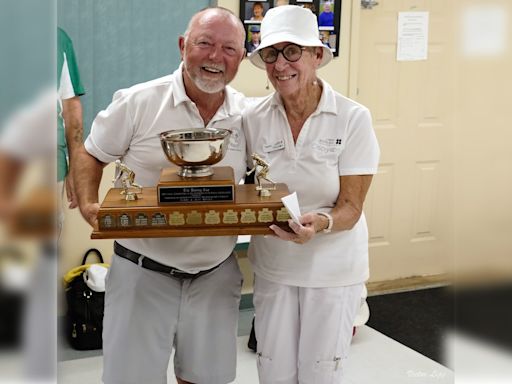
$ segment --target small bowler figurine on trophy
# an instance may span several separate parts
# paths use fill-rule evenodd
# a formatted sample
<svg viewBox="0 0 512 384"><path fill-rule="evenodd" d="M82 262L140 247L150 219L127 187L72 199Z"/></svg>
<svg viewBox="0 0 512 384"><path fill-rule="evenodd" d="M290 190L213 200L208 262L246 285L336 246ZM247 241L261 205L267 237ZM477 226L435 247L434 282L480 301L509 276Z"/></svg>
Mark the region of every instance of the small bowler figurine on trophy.
<svg viewBox="0 0 512 384"><path fill-rule="evenodd" d="M117 176L111 181L114 183L119 180L121 180L122 190L119 194L125 195L125 200L130 201L134 201L138 199L137 193L142 193L142 187L134 182L135 177L135 173L127 166L119 160L115 160L116 168L116 172Z"/></svg>
<svg viewBox="0 0 512 384"><path fill-rule="evenodd" d="M246 172L247 176L254 172L257 183L256 189L261 197L267 197L271 196L271 190L276 190L276 183L267 177L267 174L269 170L269 164L264 161L258 154L254 153L253 152L252 157L254 161L254 167L250 171ZM264 185L263 180L264 180L271 184ZM257 170L258 165L261 169Z"/></svg>

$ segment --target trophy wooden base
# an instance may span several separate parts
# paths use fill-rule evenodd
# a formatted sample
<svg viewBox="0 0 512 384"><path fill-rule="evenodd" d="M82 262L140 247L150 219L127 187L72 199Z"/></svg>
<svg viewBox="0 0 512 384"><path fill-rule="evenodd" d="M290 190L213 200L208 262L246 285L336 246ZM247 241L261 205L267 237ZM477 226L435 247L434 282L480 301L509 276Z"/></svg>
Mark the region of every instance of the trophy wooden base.
<svg viewBox="0 0 512 384"><path fill-rule="evenodd" d="M235 185L235 197L233 202L190 202L167 204L159 204L157 188L144 188L142 193L138 193L138 200L128 201L120 193L122 188L114 188L110 189L98 212L98 224L91 235L91 239L143 238L207 236L244 235L262 235L274 233L268 227L273 224L277 225L285 229L289 229L287 221L290 217L280 198L289 194L286 184L277 184L270 197L260 197L255 189L255 185Z"/></svg>

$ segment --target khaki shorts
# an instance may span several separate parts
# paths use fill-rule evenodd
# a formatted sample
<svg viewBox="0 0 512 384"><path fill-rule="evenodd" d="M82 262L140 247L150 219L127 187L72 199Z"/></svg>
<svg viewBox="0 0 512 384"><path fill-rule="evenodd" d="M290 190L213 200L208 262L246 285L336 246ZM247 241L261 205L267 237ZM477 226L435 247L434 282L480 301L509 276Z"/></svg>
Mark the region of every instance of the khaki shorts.
<svg viewBox="0 0 512 384"><path fill-rule="evenodd" d="M224 263L212 272L191 280L179 280L163 274L145 269L114 254L106 285L105 310L103 336L104 367L103 380L105 384L167 384L167 369L173 345L175 349L174 365L176 377L195 383L224 384L234 380L236 373L236 341L241 287L243 278L233 253Z"/></svg>

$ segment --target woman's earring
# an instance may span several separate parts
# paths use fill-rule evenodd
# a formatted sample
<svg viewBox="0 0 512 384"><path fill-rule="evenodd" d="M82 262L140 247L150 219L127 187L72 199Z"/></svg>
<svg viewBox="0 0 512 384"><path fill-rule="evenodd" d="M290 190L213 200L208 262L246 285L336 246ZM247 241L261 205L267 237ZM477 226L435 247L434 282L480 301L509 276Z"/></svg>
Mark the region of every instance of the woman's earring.
<svg viewBox="0 0 512 384"><path fill-rule="evenodd" d="M267 76L266 84L266 88L265 86L266 90L267 90L271 89L269 87L269 80Z"/></svg>

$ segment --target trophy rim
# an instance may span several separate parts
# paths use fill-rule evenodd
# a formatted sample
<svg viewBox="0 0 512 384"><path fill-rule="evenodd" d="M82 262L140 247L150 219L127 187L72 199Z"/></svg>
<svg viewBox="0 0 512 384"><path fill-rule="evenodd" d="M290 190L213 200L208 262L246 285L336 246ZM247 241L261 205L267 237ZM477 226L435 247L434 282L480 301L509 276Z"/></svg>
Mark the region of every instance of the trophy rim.
<svg viewBox="0 0 512 384"><path fill-rule="evenodd" d="M185 128L183 129L170 130L162 132L158 135L160 139L172 142L191 141L214 141L224 139L228 136L232 134L232 130L225 128ZM215 134L220 135L216 137L198 138L188 138L184 139L178 137L174 138L171 136L178 136L187 133L192 133L194 132L210 132Z"/></svg>

